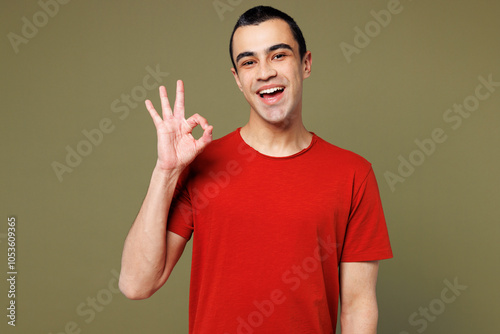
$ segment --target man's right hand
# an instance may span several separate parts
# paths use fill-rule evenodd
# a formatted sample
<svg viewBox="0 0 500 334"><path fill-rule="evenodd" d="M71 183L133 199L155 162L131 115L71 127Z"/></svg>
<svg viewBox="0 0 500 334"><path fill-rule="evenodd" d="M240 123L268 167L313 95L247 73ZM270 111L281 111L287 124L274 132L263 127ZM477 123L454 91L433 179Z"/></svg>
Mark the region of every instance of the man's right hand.
<svg viewBox="0 0 500 334"><path fill-rule="evenodd" d="M212 140L212 133L213 127L209 125L206 119L197 114L185 119L184 96L184 86L182 81L178 79L174 108L173 112L170 106L165 86L160 86L159 90L161 101L163 120L158 114L150 100L145 101L146 106L154 122L157 132L158 159L157 164L157 168L166 171L182 171ZM193 137L192 132L197 125L200 125L204 131L202 136L197 140Z"/></svg>
<svg viewBox="0 0 500 334"><path fill-rule="evenodd" d="M168 218L171 203L180 172L212 141L212 128L204 118L196 114L185 120L184 115L184 91L183 82L179 80L177 84L177 93L173 113L169 104L166 88L162 86L159 88L162 108L162 117L158 114L150 101L146 100L146 106L154 122L157 131L158 141L158 159L157 164L153 172L148 190L142 206L126 238L123 250L119 286L124 295L131 299L141 299L148 298L166 282L173 268L180 257L187 242L185 238L167 230ZM199 124L205 132L197 141L192 135L192 131Z"/></svg>

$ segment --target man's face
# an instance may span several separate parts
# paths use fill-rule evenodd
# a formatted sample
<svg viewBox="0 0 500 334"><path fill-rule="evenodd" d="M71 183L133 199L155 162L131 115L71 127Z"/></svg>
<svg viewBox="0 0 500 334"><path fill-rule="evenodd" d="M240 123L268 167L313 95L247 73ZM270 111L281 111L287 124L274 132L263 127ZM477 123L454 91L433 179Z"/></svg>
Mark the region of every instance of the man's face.
<svg viewBox="0 0 500 334"><path fill-rule="evenodd" d="M308 51L302 60L299 53L299 47L288 24L280 19L273 19L260 24L240 27L235 32L233 38L233 59L235 60L237 72L234 68L232 70L235 80L251 107L251 117L256 116L265 121L276 125L289 126L295 118L301 120L300 116L302 105L302 92L303 80L310 75L311 67L311 55Z"/></svg>

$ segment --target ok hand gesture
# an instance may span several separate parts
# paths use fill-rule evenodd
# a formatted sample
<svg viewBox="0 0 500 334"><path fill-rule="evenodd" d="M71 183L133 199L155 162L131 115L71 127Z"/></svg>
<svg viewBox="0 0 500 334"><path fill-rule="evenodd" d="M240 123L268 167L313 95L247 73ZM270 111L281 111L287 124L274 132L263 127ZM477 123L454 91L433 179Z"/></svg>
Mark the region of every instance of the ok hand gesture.
<svg viewBox="0 0 500 334"><path fill-rule="evenodd" d="M158 155L157 168L167 171L182 170L212 141L212 133L213 127L209 125L206 119L197 114L185 119L184 96L184 86L182 80L177 81L176 97L173 112L170 106L165 86L159 86L163 119L158 114L150 100L145 101L146 107L152 118L157 131L157 137ZM200 125L204 131L202 136L197 140L193 137L192 132L197 125Z"/></svg>

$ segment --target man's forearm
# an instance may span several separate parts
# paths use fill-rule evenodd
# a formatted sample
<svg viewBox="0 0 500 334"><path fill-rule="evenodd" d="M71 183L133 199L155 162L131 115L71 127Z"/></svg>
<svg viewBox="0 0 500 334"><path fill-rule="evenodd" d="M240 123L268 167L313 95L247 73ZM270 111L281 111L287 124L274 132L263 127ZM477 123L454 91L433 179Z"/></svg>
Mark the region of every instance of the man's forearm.
<svg viewBox="0 0 500 334"><path fill-rule="evenodd" d="M156 167L153 172L148 191L141 208L126 238L123 251L119 287L128 298L135 299L147 298L160 287L164 278L167 249L166 229L168 213L180 172L167 172Z"/></svg>
<svg viewBox="0 0 500 334"><path fill-rule="evenodd" d="M341 309L340 321L342 334L377 334L378 310L376 299L375 301L366 301L356 306L351 306L345 310Z"/></svg>

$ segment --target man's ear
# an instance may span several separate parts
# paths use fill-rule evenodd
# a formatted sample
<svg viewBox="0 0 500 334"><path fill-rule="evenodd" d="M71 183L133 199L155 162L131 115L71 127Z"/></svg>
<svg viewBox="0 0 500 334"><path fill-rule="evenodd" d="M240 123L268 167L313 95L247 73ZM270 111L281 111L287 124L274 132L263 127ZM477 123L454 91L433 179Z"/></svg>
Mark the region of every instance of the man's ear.
<svg viewBox="0 0 500 334"><path fill-rule="evenodd" d="M239 88L241 92L242 90L242 86L240 82L238 74L234 68L231 68L231 71L233 75L237 85Z"/></svg>
<svg viewBox="0 0 500 334"><path fill-rule="evenodd" d="M310 51L307 51L303 58L302 63L304 79L309 77L311 73L312 65L312 55Z"/></svg>

